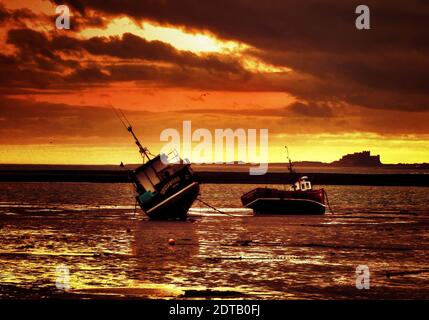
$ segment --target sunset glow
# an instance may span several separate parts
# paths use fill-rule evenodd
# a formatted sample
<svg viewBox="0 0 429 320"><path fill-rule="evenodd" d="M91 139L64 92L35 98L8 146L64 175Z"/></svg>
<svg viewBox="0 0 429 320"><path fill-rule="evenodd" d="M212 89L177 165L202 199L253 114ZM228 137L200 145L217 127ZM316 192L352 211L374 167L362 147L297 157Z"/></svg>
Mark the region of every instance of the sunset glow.
<svg viewBox="0 0 429 320"><path fill-rule="evenodd" d="M142 22L140 26L132 20L126 17L112 19L105 28L90 28L82 30L79 35L85 38L90 38L95 36L100 37L119 36L125 33L131 33L146 39L149 41L159 40L170 44L180 50L187 50L195 52L217 52L236 51L240 50L240 44L229 41L221 41L211 36L204 34L192 34L177 28L159 26L148 23ZM243 49L246 47L243 43L242 45Z"/></svg>
<svg viewBox="0 0 429 320"><path fill-rule="evenodd" d="M269 162L284 162L283 146L288 144L295 160L332 161L349 152L368 150L380 155L384 163L405 163L428 162L428 111L429 99L423 73L428 55L405 42L397 41L397 49L373 39L407 38L408 29L396 34L388 28L372 30L370 34L359 33L344 21L336 21L342 27L337 35L308 27L279 4L268 19L250 19L243 13L243 22L228 13L222 18L215 18L216 7L203 5L187 17L188 8L184 7L182 15L174 3L159 7L154 4L136 5L135 10L90 0L83 11L71 1L64 1L70 6L72 30L58 30L54 27L56 1L1 1L0 6L0 39L3 43L0 65L3 78L0 89L0 163L115 164L121 161L139 162L138 154L124 129L111 110L112 106L125 110L144 143L156 154L161 148L160 133L167 128L180 128L184 120L192 121L195 128L269 129ZM240 9L248 15L258 11L258 7L244 7ZM364 58L356 48L369 49ZM285 15L281 20L277 16L278 9ZM167 12L165 16L159 16L158 12ZM416 39L424 35L413 33Z"/></svg>

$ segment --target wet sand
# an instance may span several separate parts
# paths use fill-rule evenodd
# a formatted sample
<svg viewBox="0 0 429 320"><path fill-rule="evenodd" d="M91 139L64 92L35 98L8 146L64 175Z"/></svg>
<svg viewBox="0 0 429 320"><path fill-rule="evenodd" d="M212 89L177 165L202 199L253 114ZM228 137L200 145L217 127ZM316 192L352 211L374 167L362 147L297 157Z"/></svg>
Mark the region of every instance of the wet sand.
<svg viewBox="0 0 429 320"><path fill-rule="evenodd" d="M320 216L254 216L237 203L237 196L250 186L231 185L220 188L216 185L203 185L206 200L225 211L230 215L217 214L197 204L192 208L188 222L149 222L138 210L136 215L129 200L130 190L127 185L61 184L27 185L7 185L9 192L20 190L27 195L31 189L36 194L15 205L3 197L0 202L0 245L0 297L29 299L52 298L155 299L203 299L207 298L274 299L427 299L429 292L429 216L411 205L421 201L427 192L418 193L413 200L403 187L391 192L412 202L399 206L409 211L400 211L383 204L383 192L377 195L373 189L375 205L368 199L369 189L329 189L337 213ZM55 289L56 269L61 264L70 269L70 291L64 292ZM370 270L370 290L357 290L355 269L359 265L367 265ZM335 201L342 193L356 191L351 200ZM36 189L42 194L50 194L52 198L36 203L36 199L40 199ZM101 203L92 203L95 194L104 194ZM355 205L363 202L371 211L364 212ZM177 240L174 246L167 244L170 238ZM61 197L68 199L73 203L64 203ZM67 189L74 195L64 194ZM6 186L0 185L4 194ZM14 199L20 199L15 192Z"/></svg>

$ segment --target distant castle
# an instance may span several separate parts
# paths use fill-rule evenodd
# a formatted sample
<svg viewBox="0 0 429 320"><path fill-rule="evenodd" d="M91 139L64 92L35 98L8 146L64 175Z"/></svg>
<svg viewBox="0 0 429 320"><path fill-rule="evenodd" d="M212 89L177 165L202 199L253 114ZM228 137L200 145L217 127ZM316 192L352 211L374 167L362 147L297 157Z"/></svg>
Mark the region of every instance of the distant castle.
<svg viewBox="0 0 429 320"><path fill-rule="evenodd" d="M332 162L331 164L333 165L340 166L381 166L382 164L380 160L380 155L376 155L374 156L370 154L370 151L361 151L363 152L358 152L351 154L344 155L340 160Z"/></svg>

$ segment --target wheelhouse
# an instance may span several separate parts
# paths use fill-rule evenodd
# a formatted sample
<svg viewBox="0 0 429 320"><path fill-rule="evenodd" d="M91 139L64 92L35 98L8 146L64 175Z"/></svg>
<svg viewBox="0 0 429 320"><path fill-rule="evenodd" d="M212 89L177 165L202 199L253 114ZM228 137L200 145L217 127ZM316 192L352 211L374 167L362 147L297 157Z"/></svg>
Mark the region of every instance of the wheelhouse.
<svg viewBox="0 0 429 320"><path fill-rule="evenodd" d="M190 166L189 162L182 160L175 152L173 157L169 157L169 155L162 154L157 156L146 163L142 165L135 169L134 174L143 192L149 192L153 193L160 192L160 188L166 180L169 180L174 177L177 176L184 170L191 172Z"/></svg>
<svg viewBox="0 0 429 320"><path fill-rule="evenodd" d="M293 189L297 191L299 190L301 191L305 191L312 190L312 186L310 181L309 181L307 176L303 176L294 184Z"/></svg>

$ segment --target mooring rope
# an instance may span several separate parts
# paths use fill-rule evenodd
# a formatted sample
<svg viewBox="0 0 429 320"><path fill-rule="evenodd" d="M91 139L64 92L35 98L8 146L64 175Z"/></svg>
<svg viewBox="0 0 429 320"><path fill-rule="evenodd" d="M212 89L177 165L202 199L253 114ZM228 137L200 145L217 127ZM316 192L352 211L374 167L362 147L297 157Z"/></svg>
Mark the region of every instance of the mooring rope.
<svg viewBox="0 0 429 320"><path fill-rule="evenodd" d="M134 207L134 214L135 216L137 212L137 208L138 202L136 197Z"/></svg>
<svg viewBox="0 0 429 320"><path fill-rule="evenodd" d="M234 216L230 214L229 214L218 209L212 206L206 202L199 198L196 198L196 200L197 200L208 207L222 214L225 214L229 216Z"/></svg>
<svg viewBox="0 0 429 320"><path fill-rule="evenodd" d="M326 191L323 189L324 197L326 198L327 204L331 214L334 214L334 212L331 207L330 205L328 196Z"/></svg>

